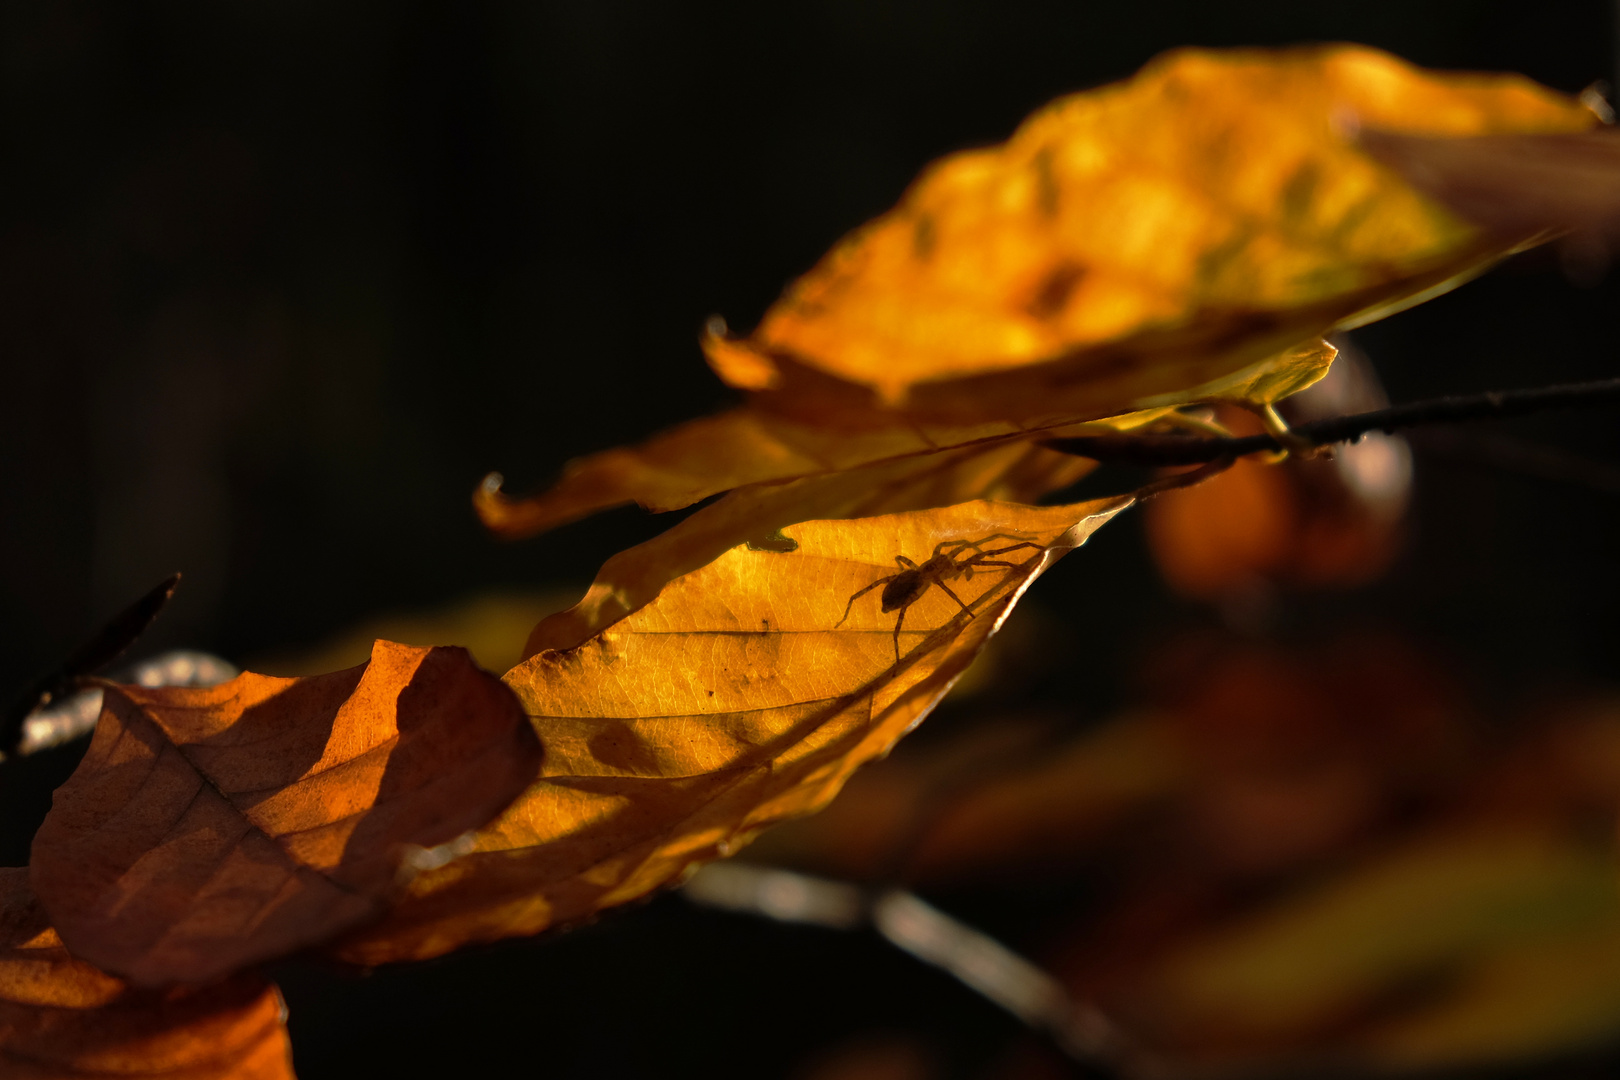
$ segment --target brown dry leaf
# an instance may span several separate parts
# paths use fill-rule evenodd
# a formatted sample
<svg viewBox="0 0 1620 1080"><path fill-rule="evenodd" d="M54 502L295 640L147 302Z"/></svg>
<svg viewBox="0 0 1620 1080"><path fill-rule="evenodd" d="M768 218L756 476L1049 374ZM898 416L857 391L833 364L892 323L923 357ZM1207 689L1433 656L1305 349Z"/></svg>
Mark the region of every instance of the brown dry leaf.
<svg viewBox="0 0 1620 1080"><path fill-rule="evenodd" d="M1620 242L1620 132L1608 128L1573 134L1504 134L1462 138L1431 138L1380 130L1363 131L1360 141L1374 156L1398 170L1411 184L1469 220L1503 236L1521 236L1545 229L1595 233Z"/></svg>
<svg viewBox="0 0 1620 1080"><path fill-rule="evenodd" d="M1420 192L1357 141L1363 128L1418 137L1582 133L1598 122L1587 106L1518 77L1432 73L1367 47L1339 45L1280 50L1182 50L1162 56L1126 82L1060 99L1033 115L1000 147L951 155L932 166L893 210L850 235L789 290L745 341L710 334L706 350L722 379L754 392L755 406L811 420L885 408L936 423L1017 422L1056 415L1084 419L1215 397L1257 380L1280 352L1336 327L1359 325L1454 286L1551 226L1530 214L1521 230L1504 237L1471 225Z"/></svg>
<svg viewBox="0 0 1620 1080"><path fill-rule="evenodd" d="M434 861L430 847L450 842L501 812L537 774L541 748L510 691L456 648L417 648L378 641L368 666L302 680L250 674L209 689L109 687L96 734L79 768L58 791L32 849L32 886L73 954L140 985L210 982L248 965L320 942L378 915L415 866Z"/></svg>
<svg viewBox="0 0 1620 1080"><path fill-rule="evenodd" d="M345 959L366 964L434 956L466 943L529 933L581 919L671 883L693 866L732 852L768 824L814 812L830 800L857 766L883 754L939 700L1038 574L1130 502L1114 499L1047 508L988 502L856 520L806 522L784 529L792 551L737 548L666 585L655 601L571 650L541 652L506 675L548 747L543 779L479 836L471 853L414 879L407 898L382 922L359 932L340 950ZM867 592L838 625L856 592L895 572L897 555L922 563L949 541L985 541L982 551L1028 542L1003 556L1017 566L996 567L948 582L973 612L972 618L938 588L931 588L908 607L895 663L895 612L883 613L878 591Z"/></svg>
<svg viewBox="0 0 1620 1080"><path fill-rule="evenodd" d="M27 868L0 869L0 1072L12 1080L84 1080L91 1077L149 1080L294 1080L281 996L273 985L256 976L240 975L207 987L157 991L135 989L70 956L29 889Z"/></svg>

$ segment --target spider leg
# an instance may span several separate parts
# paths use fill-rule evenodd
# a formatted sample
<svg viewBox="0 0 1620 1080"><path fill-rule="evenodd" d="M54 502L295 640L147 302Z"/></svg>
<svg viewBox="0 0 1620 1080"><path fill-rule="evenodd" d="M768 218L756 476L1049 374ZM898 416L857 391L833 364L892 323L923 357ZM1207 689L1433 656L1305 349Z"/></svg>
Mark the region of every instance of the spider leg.
<svg viewBox="0 0 1620 1080"><path fill-rule="evenodd" d="M993 540L1002 539L1014 541L1022 545L1039 546L1031 544L1025 537L1004 533L995 533L979 539L964 542L964 546L979 548Z"/></svg>
<svg viewBox="0 0 1620 1080"><path fill-rule="evenodd" d="M897 555L894 560L904 569L909 570L913 570L918 568L918 564L903 555Z"/></svg>
<svg viewBox="0 0 1620 1080"><path fill-rule="evenodd" d="M968 605L958 596L942 581L936 581L935 584L960 605L970 618L974 618L974 613Z"/></svg>
<svg viewBox="0 0 1620 1080"><path fill-rule="evenodd" d="M852 609L854 602L866 593L883 586L894 580L898 575L892 575L877 580L859 590L850 597L843 617L835 624L835 628L842 625L847 619Z"/></svg>
<svg viewBox="0 0 1620 1080"><path fill-rule="evenodd" d="M1024 541L1005 547L981 552L972 559L977 562L981 557L993 556L1024 548L1041 548L1045 545L1032 542Z"/></svg>
<svg viewBox="0 0 1620 1080"><path fill-rule="evenodd" d="M1030 542L1025 542L1002 548L980 552L962 561L958 566L959 572L970 578L973 570L987 566L1011 566L1017 564L994 560L993 556L1001 555L1022 548L1031 548L1042 549L1043 545Z"/></svg>
<svg viewBox="0 0 1620 1080"><path fill-rule="evenodd" d="M904 620L907 608L903 607L899 610L893 634L893 642L895 654L895 666L898 667L900 661L899 636Z"/></svg>
<svg viewBox="0 0 1620 1080"><path fill-rule="evenodd" d="M974 545L974 541L962 539L942 541L936 545L933 553L936 557L943 552L946 548L954 548L958 549Z"/></svg>

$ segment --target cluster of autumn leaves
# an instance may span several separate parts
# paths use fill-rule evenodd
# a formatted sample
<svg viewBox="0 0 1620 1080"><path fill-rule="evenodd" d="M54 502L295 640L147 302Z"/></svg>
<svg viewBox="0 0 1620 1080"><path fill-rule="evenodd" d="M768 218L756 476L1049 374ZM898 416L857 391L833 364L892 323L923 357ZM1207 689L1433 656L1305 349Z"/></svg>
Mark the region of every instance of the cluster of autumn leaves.
<svg viewBox="0 0 1620 1080"><path fill-rule="evenodd" d="M626 501L664 512L720 495L656 538L609 558L581 602L535 626L518 665L497 680L458 649L377 643L368 666L301 680L250 674L208 689L111 688L91 746L36 837L31 866L0 877L0 1061L13 1076L289 1077L291 1064L276 991L253 972L258 963L310 949L362 966L404 961L574 922L672 883L776 823L823 808L860 765L882 756L944 696L1043 569L1132 503L1129 497L1038 507L1093 467L1042 442L1095 431L1173 430L1212 423L1183 407L1240 408L1276 429L1275 403L1321 378L1335 356L1321 335L1365 322L1468 279L1511 251L1571 228L1569 201L1524 211L1515 173L1493 188L1467 158L1468 196L1448 209L1457 143L1483 139L1510 159L1535 139L1585 139L1600 120L1587 106L1516 77L1427 74L1374 50L1343 46L1276 52L1175 52L1127 82L1060 100L1036 113L1005 144L936 162L891 211L848 236L740 339L715 322L703 342L712 367L746 404L570 465L550 491L511 500L493 477L474 501L495 534L522 537ZM1014 547L974 573L959 572L988 546ZM908 590L861 590L909 571Z"/></svg>

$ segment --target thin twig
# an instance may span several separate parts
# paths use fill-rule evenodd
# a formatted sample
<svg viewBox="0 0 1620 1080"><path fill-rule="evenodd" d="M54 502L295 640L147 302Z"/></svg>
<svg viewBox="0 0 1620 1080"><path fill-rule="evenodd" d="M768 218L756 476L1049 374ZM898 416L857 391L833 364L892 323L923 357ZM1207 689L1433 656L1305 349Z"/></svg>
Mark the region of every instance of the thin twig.
<svg viewBox="0 0 1620 1080"><path fill-rule="evenodd" d="M1155 466L1200 464L1224 458L1303 447L1318 447L1357 439L1371 431L1391 432L1417 426L1488 419L1503 419L1559 409L1601 406L1620 402L1620 378L1591 382L1440 398L1302 424L1293 429L1289 446L1269 433L1242 437L1204 437L1185 435L1115 434L1044 440L1042 445L1057 451L1109 463Z"/></svg>
<svg viewBox="0 0 1620 1080"><path fill-rule="evenodd" d="M706 906L847 931L869 925L894 946L948 973L1043 1036L1088 1076L1110 1078L1152 1074L1152 1065L1097 1008L1073 998L1059 981L989 936L935 908L911 892L893 888L877 890L775 868L732 862L707 865L682 888L688 899Z"/></svg>

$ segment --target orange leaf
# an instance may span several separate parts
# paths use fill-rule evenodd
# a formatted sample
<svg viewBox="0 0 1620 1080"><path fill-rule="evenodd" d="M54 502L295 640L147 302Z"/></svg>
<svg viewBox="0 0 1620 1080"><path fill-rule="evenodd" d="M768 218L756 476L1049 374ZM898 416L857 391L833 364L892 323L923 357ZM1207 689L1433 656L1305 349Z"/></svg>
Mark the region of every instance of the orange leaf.
<svg viewBox="0 0 1620 1080"><path fill-rule="evenodd" d="M341 955L365 964L438 955L467 942L528 933L580 919L670 883L697 864L729 853L774 822L813 813L831 799L856 767L882 754L925 715L966 667L1035 576L1130 502L1114 499L1047 508L988 502L847 521L809 521L783 529L792 551L737 548L666 585L655 601L569 651L543 651L506 675L548 747L542 779L479 836L471 853L414 879L407 898L384 921L351 937ZM896 573L898 555L923 563L944 554L946 570L988 560L976 573L942 576L972 616L935 585L901 605L892 592L928 580L920 576L872 589Z"/></svg>
<svg viewBox="0 0 1620 1080"><path fill-rule="evenodd" d="M1178 51L1159 58L1126 82L1060 99L1034 114L1003 146L953 155L931 166L895 209L853 233L787 292L745 342L710 335L709 358L722 377L754 392L756 406L811 419L886 407L934 422L1020 421L1057 414L1083 419L1217 396L1221 380L1246 380L1283 350L1337 327L1359 325L1453 286L1536 236L1484 232L1429 199L1360 145L1361 128L1408 135L1453 136L1582 132L1597 122L1586 106L1515 76L1432 74L1370 48L1344 45L1283 50Z"/></svg>
<svg viewBox="0 0 1620 1080"><path fill-rule="evenodd" d="M1276 465L1246 458L1207 482L1152 502L1143 509L1146 536L1161 571L1175 590L1195 598L1236 600L1274 584L1299 588L1350 586L1372 580L1385 570L1398 552L1411 480L1410 452L1402 438L1375 431L1353 444L1335 447L1330 454L1314 457L1295 455ZM1329 375L1287 402L1282 413L1288 422L1305 422L1386 407L1388 403L1368 359L1353 348L1339 357ZM1223 405L1215 419L1234 434L1252 434L1262 429L1254 415Z"/></svg>
<svg viewBox="0 0 1620 1080"><path fill-rule="evenodd" d="M446 843L497 815L534 778L542 752L511 693L457 648L416 648L378 641L368 666L302 680L246 674L212 689L109 687L95 736L79 768L59 790L33 845L32 881L42 903L73 954L141 985L208 982L247 965L315 944L380 914L427 847Z"/></svg>
<svg viewBox="0 0 1620 1080"><path fill-rule="evenodd" d="M273 985L255 976L239 975L212 986L164 991L136 990L69 955L30 891L26 868L0 869L0 1072L12 1080L76 1080L87 1077L128 1077L143 1080L294 1080L281 997Z"/></svg>

